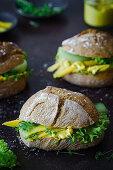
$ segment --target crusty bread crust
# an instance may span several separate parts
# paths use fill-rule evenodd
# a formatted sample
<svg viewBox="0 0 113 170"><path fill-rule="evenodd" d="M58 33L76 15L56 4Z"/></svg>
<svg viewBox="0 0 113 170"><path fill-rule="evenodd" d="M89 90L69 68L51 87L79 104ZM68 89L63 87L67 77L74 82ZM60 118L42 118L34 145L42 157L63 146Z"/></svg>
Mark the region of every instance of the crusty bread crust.
<svg viewBox="0 0 113 170"><path fill-rule="evenodd" d="M20 112L19 120L20 119L26 121L32 122L43 125L44 126L63 127L71 126L74 128L80 128L88 126L94 124L99 118L99 114L91 100L84 95L80 93L74 92L59 88L57 88L49 86L30 97L27 101L23 106Z"/></svg>
<svg viewBox="0 0 113 170"><path fill-rule="evenodd" d="M0 99L3 98L8 97L12 95L16 94L20 92L25 88L26 82L27 79L23 76L23 77L18 79L18 81L14 81L14 79L9 79L8 81L4 81L0 82Z"/></svg>
<svg viewBox="0 0 113 170"><path fill-rule="evenodd" d="M58 142L55 144L54 145L55 140L52 138L44 138L35 140L32 142L30 142L24 139L22 135L20 134L21 139L24 143L26 145L29 147L33 147L45 150L59 150L66 149L70 149L75 151L76 150L88 148L96 145L99 143L100 143L104 136L104 132L102 132L101 136L99 138L95 138L94 142L86 143L73 142L75 143L71 144L69 141L69 139L63 139Z"/></svg>
<svg viewBox="0 0 113 170"><path fill-rule="evenodd" d="M70 83L81 86L89 87L93 88L104 87L109 86L113 86L113 70L109 70L111 71L107 71L99 73L98 74L94 76L92 74L84 75L86 74L81 75L80 73L75 73L69 74L63 77L64 79Z"/></svg>
<svg viewBox="0 0 113 170"><path fill-rule="evenodd" d="M113 38L109 33L93 29L88 29L73 37L63 41L62 44L64 50L70 53L76 54L82 56L89 57L106 58L111 58L109 57L113 56Z"/></svg>
<svg viewBox="0 0 113 170"><path fill-rule="evenodd" d="M22 63L23 63L24 59L24 54L22 50L15 44L11 42L0 42L0 74L1 74L5 73L9 71L13 68Z"/></svg>

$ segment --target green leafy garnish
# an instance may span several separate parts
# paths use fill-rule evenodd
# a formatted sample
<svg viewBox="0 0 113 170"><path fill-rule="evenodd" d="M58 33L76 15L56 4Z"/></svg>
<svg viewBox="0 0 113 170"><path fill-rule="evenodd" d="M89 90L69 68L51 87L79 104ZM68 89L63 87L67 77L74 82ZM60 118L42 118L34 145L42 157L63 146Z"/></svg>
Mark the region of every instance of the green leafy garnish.
<svg viewBox="0 0 113 170"><path fill-rule="evenodd" d="M94 141L95 138L99 138L102 133L102 131L105 131L110 122L108 117L107 115L107 111L103 113L102 112L99 112L99 120L97 122L90 126L74 130L74 132L71 138L70 142L73 143L76 141L77 143L77 141L81 143L95 142ZM107 110L105 109L106 107L104 106L104 110ZM103 107L104 104L100 105ZM98 109L96 110L100 111L100 107L99 110ZM97 106L97 105L98 104L94 105Z"/></svg>
<svg viewBox="0 0 113 170"><path fill-rule="evenodd" d="M81 70L77 71L82 75L83 75L83 71Z"/></svg>
<svg viewBox="0 0 113 170"><path fill-rule="evenodd" d="M39 126L39 124L27 122L20 122L19 124L19 128L23 131L27 131L27 132L32 129L38 126Z"/></svg>
<svg viewBox="0 0 113 170"><path fill-rule="evenodd" d="M101 65L109 64L110 65L113 67L113 56L110 58L92 58L92 59Z"/></svg>
<svg viewBox="0 0 113 170"><path fill-rule="evenodd" d="M29 78L29 76L33 71L33 69L27 69L26 72L27 73L23 75L19 75L17 72L13 71L12 71L2 74L2 76L6 78L6 81L10 79L10 76L12 76L12 78L16 81L18 81L18 79L24 76L27 78L28 76Z"/></svg>
<svg viewBox="0 0 113 170"><path fill-rule="evenodd" d="M58 133L55 131L52 133L56 135Z"/></svg>
<svg viewBox="0 0 113 170"><path fill-rule="evenodd" d="M17 158L15 154L10 150L9 149L9 148L6 142L5 143L3 139L1 140L0 141L0 167L4 167L11 168L11 169L16 166L20 165L18 161L17 162Z"/></svg>
<svg viewBox="0 0 113 170"><path fill-rule="evenodd" d="M44 133L52 134L51 129L50 130L47 126L46 128L46 132Z"/></svg>
<svg viewBox="0 0 113 170"><path fill-rule="evenodd" d="M45 4L41 7L38 8L33 5L32 3L25 0L16 0L16 2L19 8L20 8L23 13L32 15L33 16L41 16L39 17L45 16L49 16L60 13L62 10L63 9L59 7L55 8L53 7L49 4Z"/></svg>
<svg viewBox="0 0 113 170"><path fill-rule="evenodd" d="M76 153L78 152L73 152L73 151L69 149L66 151L62 151L58 150L56 153L57 155L62 154L66 154L73 155L73 154L77 155L81 155L82 156L86 154Z"/></svg>
<svg viewBox="0 0 113 170"><path fill-rule="evenodd" d="M19 127L11 127L14 128L16 132L19 132Z"/></svg>
<svg viewBox="0 0 113 170"><path fill-rule="evenodd" d="M109 159L113 158L113 154L109 155L111 156L105 156L107 155L111 152L113 151L113 150L110 150L106 152L99 152L95 154L95 159L99 159L103 157L104 157L109 160Z"/></svg>
<svg viewBox="0 0 113 170"><path fill-rule="evenodd" d="M32 134L26 137L24 137L25 139L34 138L35 137L36 139L37 135L38 134Z"/></svg>

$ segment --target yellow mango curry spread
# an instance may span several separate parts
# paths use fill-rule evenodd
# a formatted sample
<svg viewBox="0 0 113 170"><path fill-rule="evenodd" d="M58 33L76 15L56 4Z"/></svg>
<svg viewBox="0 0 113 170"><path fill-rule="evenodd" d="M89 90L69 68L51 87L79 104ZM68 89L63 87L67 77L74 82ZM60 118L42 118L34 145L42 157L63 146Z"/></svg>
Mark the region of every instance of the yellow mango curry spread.
<svg viewBox="0 0 113 170"><path fill-rule="evenodd" d="M15 75L12 75L8 76L8 79L7 76L1 75L0 76L0 82L5 81L10 79L15 78ZM17 78L27 75L28 73L29 72L25 71L22 73L18 73L17 72L16 77L19 77Z"/></svg>
<svg viewBox="0 0 113 170"><path fill-rule="evenodd" d="M54 128L50 126L49 127L38 124L28 122L24 122L21 120L13 120L15 121L6 122L2 124L8 126L15 128L19 127L19 131L22 136L28 141L32 141L36 139L47 138L54 138L56 140L64 139L68 138L73 134L73 130L71 126L59 128Z"/></svg>
<svg viewBox="0 0 113 170"><path fill-rule="evenodd" d="M53 75L54 78L57 78L62 77L68 74L73 73L79 73L79 71L82 75L82 73L89 74L89 73L94 75L98 72L103 72L108 70L109 68L110 70L110 65L108 64L103 65L99 65L98 63L93 60L85 61L80 61L72 63L70 61L62 59L63 60L57 60L57 62L53 65L49 67L47 71L50 72L54 72L55 70L55 73Z"/></svg>

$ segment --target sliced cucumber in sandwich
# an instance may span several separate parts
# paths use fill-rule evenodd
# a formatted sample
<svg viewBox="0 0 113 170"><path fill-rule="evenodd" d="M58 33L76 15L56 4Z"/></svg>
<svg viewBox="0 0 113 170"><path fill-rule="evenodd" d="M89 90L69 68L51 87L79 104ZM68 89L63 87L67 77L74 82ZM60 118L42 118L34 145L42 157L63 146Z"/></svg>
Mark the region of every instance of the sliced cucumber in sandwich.
<svg viewBox="0 0 113 170"><path fill-rule="evenodd" d="M10 70L13 72L17 72L20 73L25 71L26 70L28 65L26 60L24 58L24 62L21 64Z"/></svg>
<svg viewBox="0 0 113 170"><path fill-rule="evenodd" d="M108 111L106 107L103 103L96 103L95 106L98 112L100 113L104 113L108 114Z"/></svg>
<svg viewBox="0 0 113 170"><path fill-rule="evenodd" d="M64 59L70 61L71 63L79 61L83 61L90 60L90 58L78 55L72 54L62 49L64 48L60 47L58 49L58 53L56 59L60 58L58 59Z"/></svg>

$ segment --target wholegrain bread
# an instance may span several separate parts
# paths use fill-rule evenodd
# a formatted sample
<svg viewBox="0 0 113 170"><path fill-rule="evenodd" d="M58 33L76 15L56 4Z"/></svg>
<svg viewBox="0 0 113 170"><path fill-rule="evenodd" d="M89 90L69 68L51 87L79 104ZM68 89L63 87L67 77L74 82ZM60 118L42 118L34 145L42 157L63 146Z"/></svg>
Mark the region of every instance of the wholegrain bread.
<svg viewBox="0 0 113 170"><path fill-rule="evenodd" d="M26 82L27 80L25 76L23 76L23 77L18 79L18 81L16 81L13 79L12 78L6 81L4 81L0 82L0 99L3 98L16 94L20 92L25 88Z"/></svg>
<svg viewBox="0 0 113 170"><path fill-rule="evenodd" d="M99 138L95 138L94 141L94 142L85 143L75 142L72 144L68 141L71 139L62 139L56 143L54 145L54 142L56 142L54 138L45 138L34 140L33 142L25 140L21 133L20 132L20 137L21 139L24 143L26 145L29 147L33 147L45 150L55 150L70 149L75 151L76 150L83 149L97 145L99 143L100 143L104 136L104 132L103 131Z"/></svg>
<svg viewBox="0 0 113 170"><path fill-rule="evenodd" d="M113 86L113 69L108 71L102 72L101 72L95 75L95 76L91 74L85 75L86 74L81 75L80 73L75 73L69 74L64 76L63 78L70 83L81 86L89 87L93 88L96 87L94 88L102 87Z"/></svg>
<svg viewBox="0 0 113 170"><path fill-rule="evenodd" d="M105 58L111 58L109 57L113 56L113 37L108 33L101 31L93 29L88 29L73 37L63 41L62 44L63 49L68 52L71 53L76 54L82 56L88 57Z"/></svg>
<svg viewBox="0 0 113 170"><path fill-rule="evenodd" d="M59 88L49 86L45 88L45 89L38 92L28 99L21 109L19 119L26 121L32 122L43 125L43 126L62 127L72 126L74 128L80 128L88 126L93 124L99 119L99 115L94 105L89 98L88 98L84 95L80 93L74 92Z"/></svg>
<svg viewBox="0 0 113 170"><path fill-rule="evenodd" d="M11 42L0 42L0 74L1 74L5 73L9 71L13 68L17 66L22 63L23 63L24 59L24 54L22 50L15 44Z"/></svg>

